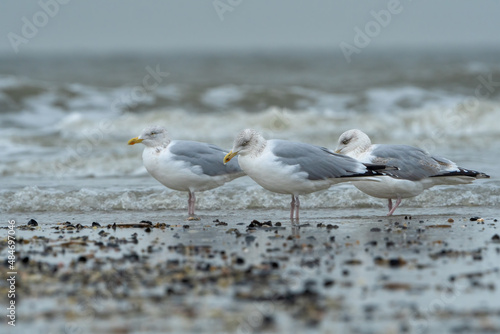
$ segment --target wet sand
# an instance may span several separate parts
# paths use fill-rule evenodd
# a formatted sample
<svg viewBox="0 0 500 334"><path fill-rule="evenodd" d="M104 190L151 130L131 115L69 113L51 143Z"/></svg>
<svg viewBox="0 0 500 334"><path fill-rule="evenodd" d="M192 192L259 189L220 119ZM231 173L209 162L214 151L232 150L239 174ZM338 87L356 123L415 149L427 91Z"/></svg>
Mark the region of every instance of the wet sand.
<svg viewBox="0 0 500 334"><path fill-rule="evenodd" d="M17 311L16 328L7 326L5 318L0 325L1 333L343 333L491 333L500 331L500 249L499 210L495 208L463 208L415 209L401 208L401 215L386 218L382 209L337 210L331 209L303 209L300 224L292 225L286 218L287 210L248 210L216 212L200 211L201 221L185 221L185 211L128 212L34 213L8 214L16 221ZM3 259L7 258L6 231L3 227L1 246ZM1 285L1 296L7 296L7 285ZM5 261L2 276L9 270Z"/></svg>

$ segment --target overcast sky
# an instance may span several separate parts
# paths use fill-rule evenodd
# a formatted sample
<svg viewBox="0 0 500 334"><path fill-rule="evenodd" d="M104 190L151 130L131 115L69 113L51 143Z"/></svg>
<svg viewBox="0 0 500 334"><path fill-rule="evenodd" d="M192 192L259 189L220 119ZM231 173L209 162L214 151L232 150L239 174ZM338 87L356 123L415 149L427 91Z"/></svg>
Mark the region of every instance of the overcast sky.
<svg viewBox="0 0 500 334"><path fill-rule="evenodd" d="M500 46L500 1L442 0L400 0L368 1L287 0L162 0L42 0L38 1L0 0L0 52L14 54L14 48L21 54L29 54L42 51L57 52L125 52L132 51L139 52L195 49L227 50L234 49L322 48L337 49L342 42L355 46L356 27L366 33L366 27L371 28L370 47L463 47L468 49ZM372 11L382 14L377 23ZM59 2L68 3L53 6ZM390 19L386 14L392 12Z"/></svg>

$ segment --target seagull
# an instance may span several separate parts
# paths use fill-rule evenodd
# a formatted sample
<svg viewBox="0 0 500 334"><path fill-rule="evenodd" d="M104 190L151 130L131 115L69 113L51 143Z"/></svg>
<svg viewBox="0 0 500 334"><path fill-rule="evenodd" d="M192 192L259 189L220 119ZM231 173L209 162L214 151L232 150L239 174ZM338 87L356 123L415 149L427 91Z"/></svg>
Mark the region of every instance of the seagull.
<svg viewBox="0 0 500 334"><path fill-rule="evenodd" d="M398 167L399 170L393 171L388 175L380 177L383 182L358 182L354 184L358 189L373 197L388 199L388 216L392 215L403 199L417 196L425 190L436 185L448 185L467 184L477 179L491 177L484 173L459 167L453 162L445 158L430 155L426 152L416 147L405 145L372 144L370 138L364 133L356 128L345 132L339 137L336 153L343 154L354 158L364 163L383 164ZM396 199L395 205L392 204L392 199Z"/></svg>
<svg viewBox="0 0 500 334"><path fill-rule="evenodd" d="M216 188L232 180L245 175L236 161L230 164L223 165L222 161L227 152L215 145L193 141L171 140L165 128L158 126L152 126L143 130L140 136L128 140L129 145L140 143L146 145L142 156L144 165L150 175L168 188L189 193L188 210L189 220L198 220L195 216L195 192Z"/></svg>
<svg viewBox="0 0 500 334"><path fill-rule="evenodd" d="M299 221L299 210L300 206L299 195L307 194L328 188L334 184L341 182L356 181L360 179L378 181L375 176L384 174L378 171L385 168L385 166L365 164L346 156L337 154L326 148L308 144L275 139L267 140L254 129L245 129L237 135L232 150L224 158L224 163L229 163L234 156L239 155L238 162L243 171L262 187L273 192L291 195L290 219L294 221L294 211L296 220Z"/></svg>

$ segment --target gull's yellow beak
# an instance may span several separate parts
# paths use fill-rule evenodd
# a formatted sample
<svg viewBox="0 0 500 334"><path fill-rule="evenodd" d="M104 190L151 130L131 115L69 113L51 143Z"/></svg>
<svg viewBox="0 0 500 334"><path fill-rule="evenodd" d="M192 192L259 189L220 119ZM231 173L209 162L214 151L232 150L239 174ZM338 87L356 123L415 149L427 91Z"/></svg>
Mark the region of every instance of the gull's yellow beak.
<svg viewBox="0 0 500 334"><path fill-rule="evenodd" d="M224 157L223 163L224 161L224 164L227 164L232 158L236 156L239 152L235 152L231 151Z"/></svg>
<svg viewBox="0 0 500 334"><path fill-rule="evenodd" d="M140 138L136 137L134 138L133 138L128 141L128 145L133 145L139 143L140 143L144 140L142 139L138 139Z"/></svg>

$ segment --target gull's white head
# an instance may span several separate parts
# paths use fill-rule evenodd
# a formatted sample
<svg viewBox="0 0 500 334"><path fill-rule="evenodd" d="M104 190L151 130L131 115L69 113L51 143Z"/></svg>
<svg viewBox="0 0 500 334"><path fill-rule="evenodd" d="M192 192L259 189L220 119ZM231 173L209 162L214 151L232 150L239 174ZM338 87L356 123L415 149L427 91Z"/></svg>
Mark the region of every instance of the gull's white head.
<svg viewBox="0 0 500 334"><path fill-rule="evenodd" d="M362 153L369 149L371 145L371 141L369 137L365 133L360 130L356 129L352 129L345 132L339 137L338 143L335 152L336 153L352 156Z"/></svg>
<svg viewBox="0 0 500 334"><path fill-rule="evenodd" d="M142 132L140 136L130 139L128 142L129 145L133 145L137 143L142 143L148 147L152 147L165 146L169 144L170 140L168 136L168 133L166 129L160 126L152 126L145 128Z"/></svg>
<svg viewBox="0 0 500 334"><path fill-rule="evenodd" d="M257 154L262 151L266 144L266 140L255 130L251 129L245 129L240 132L235 139L231 152L226 155L224 159L224 163L229 162L234 156L239 155Z"/></svg>

